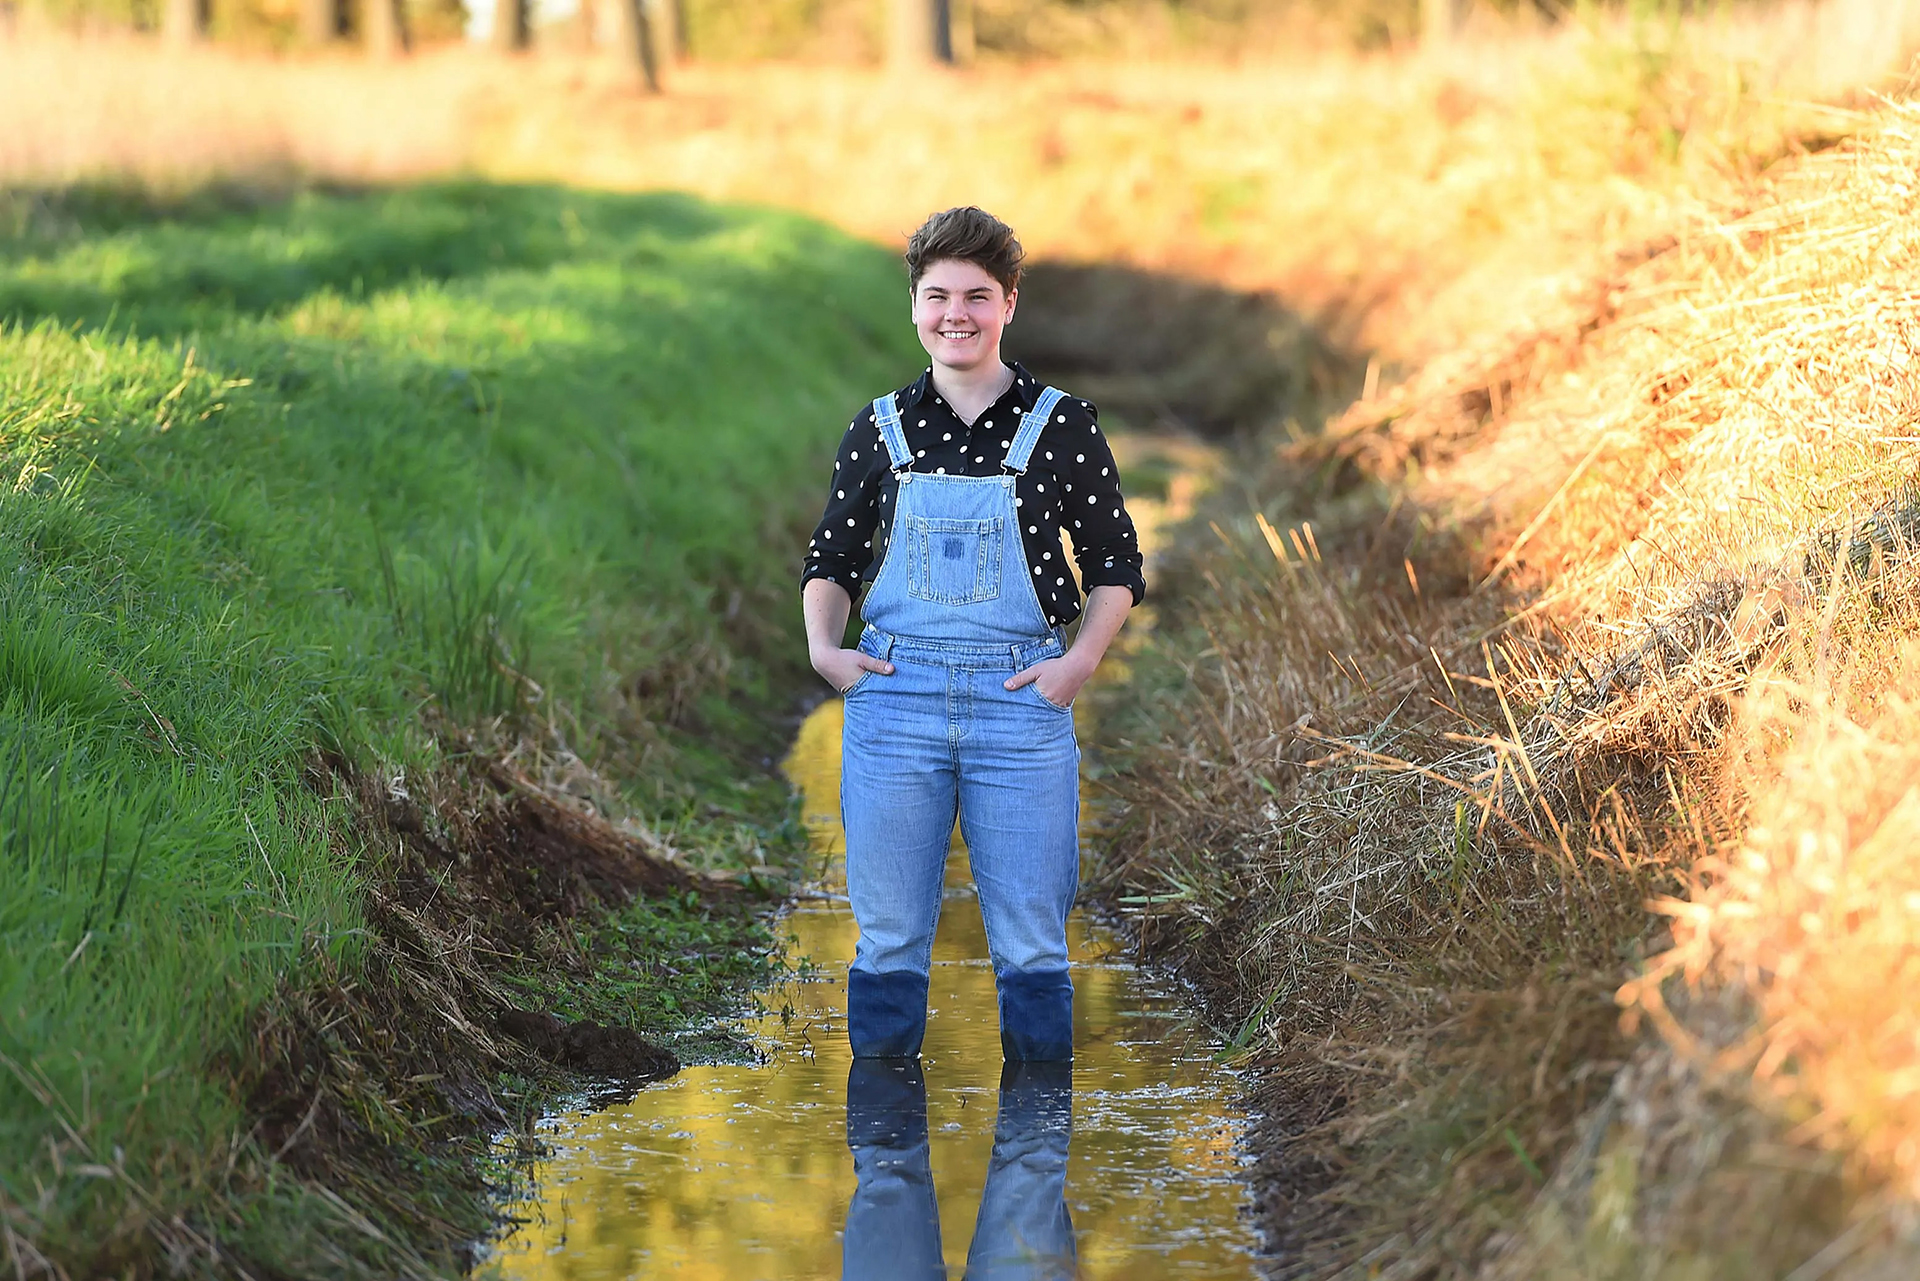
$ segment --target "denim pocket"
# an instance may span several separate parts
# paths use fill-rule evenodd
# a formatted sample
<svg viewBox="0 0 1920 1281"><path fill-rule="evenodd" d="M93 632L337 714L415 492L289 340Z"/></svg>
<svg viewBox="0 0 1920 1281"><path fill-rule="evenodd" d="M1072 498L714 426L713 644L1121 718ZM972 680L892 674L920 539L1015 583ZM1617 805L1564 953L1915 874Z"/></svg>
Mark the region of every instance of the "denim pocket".
<svg viewBox="0 0 1920 1281"><path fill-rule="evenodd" d="M1003 521L1000 517L983 520L932 518L906 516L907 546L910 554L908 588L910 596L938 604L961 605L994 600L999 596Z"/></svg>
<svg viewBox="0 0 1920 1281"><path fill-rule="evenodd" d="M886 655L883 647L873 640L871 632L864 629L856 646L857 650L868 657L885 659ZM844 700L865 688L877 673L870 669L863 669L861 675L848 687L839 693Z"/></svg>
<svg viewBox="0 0 1920 1281"><path fill-rule="evenodd" d="M1070 714L1072 710L1072 704L1062 705L1055 703L1042 692L1035 680L1020 688L1030 692L1035 700L1047 709L1064 714Z"/></svg>

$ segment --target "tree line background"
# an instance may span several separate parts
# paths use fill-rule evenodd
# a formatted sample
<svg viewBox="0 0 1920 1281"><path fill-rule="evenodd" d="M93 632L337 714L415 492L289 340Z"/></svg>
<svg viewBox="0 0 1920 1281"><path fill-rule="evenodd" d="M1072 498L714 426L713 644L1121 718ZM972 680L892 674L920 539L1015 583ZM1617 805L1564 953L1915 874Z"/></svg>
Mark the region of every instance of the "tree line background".
<svg viewBox="0 0 1920 1281"><path fill-rule="evenodd" d="M625 45L633 57L655 62L784 59L834 64L925 59L963 63L979 58L1092 55L1174 50L1229 54L1311 37L1373 48L1448 34L1466 24L1475 10L1557 21L1602 7L1678 12L1721 7L1744 0L499 0L506 20L493 24L492 42L503 47ZM470 18L467 0L0 0L0 13L77 29L128 28L258 48L285 49L351 41L384 53L465 38Z"/></svg>

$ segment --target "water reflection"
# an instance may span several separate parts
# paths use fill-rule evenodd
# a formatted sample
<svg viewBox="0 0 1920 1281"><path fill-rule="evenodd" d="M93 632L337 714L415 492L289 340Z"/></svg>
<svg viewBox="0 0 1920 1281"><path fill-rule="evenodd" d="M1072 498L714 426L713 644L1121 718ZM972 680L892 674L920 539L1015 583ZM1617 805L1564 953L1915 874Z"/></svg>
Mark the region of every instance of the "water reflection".
<svg viewBox="0 0 1920 1281"><path fill-rule="evenodd" d="M818 964L761 997L769 1012L744 1029L767 1053L764 1065L695 1065L619 1107L552 1114L539 1127L550 1154L535 1168L536 1198L512 1209L523 1221L484 1270L491 1277L570 1281L662 1276L712 1281L790 1281L842 1277L1097 1278L1115 1281L1252 1277L1252 1238L1242 1217L1236 1081L1215 1062L1208 1037L1186 1020L1177 997L1128 963L1110 938L1077 915L1069 921L1076 990L1076 1060L1049 1073L1003 1076L994 979L963 853L953 859L932 969L927 1043L913 1073L862 1081L848 1052L844 1024L846 973L857 930L845 906L829 897L803 903L787 917L793 952ZM804 726L787 769L801 789L827 883L841 870L837 817L839 705L829 701Z"/></svg>
<svg viewBox="0 0 1920 1281"><path fill-rule="evenodd" d="M919 1059L855 1060L847 1081L846 1128L856 1181L843 1236L843 1278L847 1281L945 1281L947 1274L941 1243L939 1207L933 1181L927 1125L925 1082Z"/></svg>
<svg viewBox="0 0 1920 1281"><path fill-rule="evenodd" d="M930 1163L924 1076L916 1060L856 1060L848 1076L846 1125L856 1182L844 1232L843 1281L946 1281L948 1274L941 1245L939 1210ZM1072 1076L1068 1063L1008 1063L1002 1069L992 1155L967 1258L965 1281L1066 1281L1077 1274L1074 1232L1065 1196L1071 1126Z"/></svg>
<svg viewBox="0 0 1920 1281"><path fill-rule="evenodd" d="M1052 1281L1073 1276L1076 1270L1075 1234L1065 1198L1071 1130L1072 1080L1068 1064L1031 1062L1003 1066L994 1140L986 1184L968 1257L967 1281Z"/></svg>

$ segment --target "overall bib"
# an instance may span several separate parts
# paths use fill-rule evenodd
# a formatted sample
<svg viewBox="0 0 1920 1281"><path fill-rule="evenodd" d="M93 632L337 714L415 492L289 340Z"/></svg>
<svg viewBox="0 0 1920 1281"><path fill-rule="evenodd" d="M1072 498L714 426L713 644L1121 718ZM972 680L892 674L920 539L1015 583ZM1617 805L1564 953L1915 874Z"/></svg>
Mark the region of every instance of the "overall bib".
<svg viewBox="0 0 1920 1281"><path fill-rule="evenodd" d="M860 649L894 664L893 674L866 673L845 695L842 790L849 893L860 934L849 982L848 1033L856 1058L918 1054L925 1028L931 953L955 812L968 850L997 982L1003 1051L1010 1060L1058 1060L1072 1057L1072 1002L1065 925L1078 885L1078 749L1070 708L1051 704L1032 683L1010 692L1002 684L1012 673L1065 652L1060 635L1044 618L1020 536L1017 484L1062 393L1048 387L1021 423L998 477L912 474L910 454L891 395L874 402L876 420L898 482L892 524L881 567L866 598Z"/></svg>

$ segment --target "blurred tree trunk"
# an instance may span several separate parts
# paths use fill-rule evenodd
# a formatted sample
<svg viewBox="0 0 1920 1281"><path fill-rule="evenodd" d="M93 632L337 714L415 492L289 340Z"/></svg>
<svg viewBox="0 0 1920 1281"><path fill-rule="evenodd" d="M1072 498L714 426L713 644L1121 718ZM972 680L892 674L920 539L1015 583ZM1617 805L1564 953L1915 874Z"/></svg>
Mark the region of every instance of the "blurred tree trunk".
<svg viewBox="0 0 1920 1281"><path fill-rule="evenodd" d="M342 0L298 0L298 24L301 43L309 47L319 47L329 44L343 34L343 15Z"/></svg>
<svg viewBox="0 0 1920 1281"><path fill-rule="evenodd" d="M685 17L683 0L645 0L652 23L656 52L661 61L668 66L676 65L685 58Z"/></svg>
<svg viewBox="0 0 1920 1281"><path fill-rule="evenodd" d="M363 0L363 11L366 46L369 53L376 58L395 58L408 52L409 42L403 6L405 0Z"/></svg>
<svg viewBox="0 0 1920 1281"><path fill-rule="evenodd" d="M954 61L949 0L888 0L887 56L889 65L898 68L911 68Z"/></svg>
<svg viewBox="0 0 1920 1281"><path fill-rule="evenodd" d="M654 21L649 0L612 0L615 25L614 51L621 64L638 78L650 93L661 92L660 66Z"/></svg>
<svg viewBox="0 0 1920 1281"><path fill-rule="evenodd" d="M207 37L210 17L208 0L164 0L162 19L162 35L166 44L183 47L199 43Z"/></svg>
<svg viewBox="0 0 1920 1281"><path fill-rule="evenodd" d="M948 19L949 41L951 48L951 61L958 65L972 65L977 53L974 18L974 0L948 0Z"/></svg>
<svg viewBox="0 0 1920 1281"><path fill-rule="evenodd" d="M529 0L495 0L492 36L492 44L497 49L509 52L527 49L531 42L531 6ZM583 3L583 21L591 22L591 6Z"/></svg>
<svg viewBox="0 0 1920 1281"><path fill-rule="evenodd" d="M1435 46L1452 42L1463 24L1469 0L1420 0L1421 43Z"/></svg>

